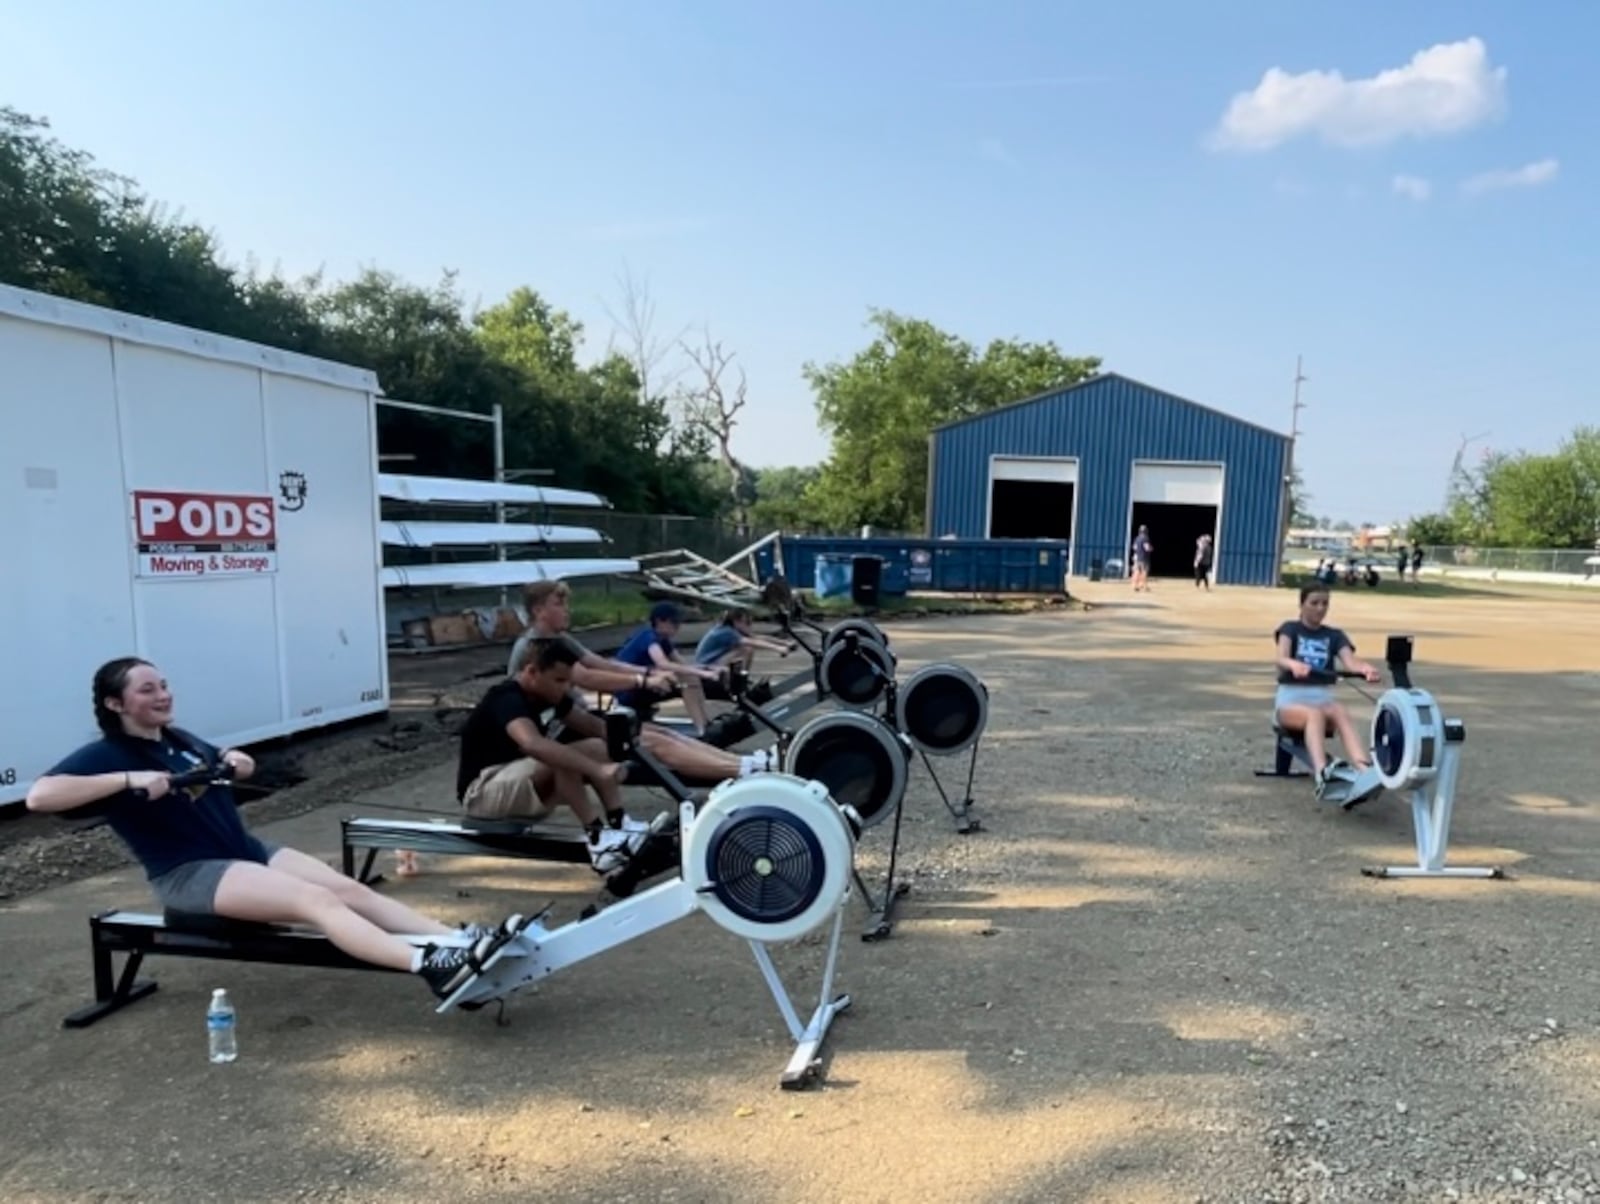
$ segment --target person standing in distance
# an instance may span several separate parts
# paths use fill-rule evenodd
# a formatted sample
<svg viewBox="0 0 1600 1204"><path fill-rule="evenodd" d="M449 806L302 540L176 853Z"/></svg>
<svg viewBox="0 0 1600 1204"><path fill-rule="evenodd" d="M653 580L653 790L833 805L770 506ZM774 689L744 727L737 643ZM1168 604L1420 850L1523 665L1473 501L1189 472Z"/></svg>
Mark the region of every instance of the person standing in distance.
<svg viewBox="0 0 1600 1204"><path fill-rule="evenodd" d="M1196 588L1204 587L1209 593L1209 575L1212 567L1213 557L1212 535L1204 532L1197 540L1194 564Z"/></svg>
<svg viewBox="0 0 1600 1204"><path fill-rule="evenodd" d="M1131 548L1131 556L1133 572L1133 587L1136 592L1142 591L1148 592L1148 577L1153 549L1147 526L1140 524Z"/></svg>

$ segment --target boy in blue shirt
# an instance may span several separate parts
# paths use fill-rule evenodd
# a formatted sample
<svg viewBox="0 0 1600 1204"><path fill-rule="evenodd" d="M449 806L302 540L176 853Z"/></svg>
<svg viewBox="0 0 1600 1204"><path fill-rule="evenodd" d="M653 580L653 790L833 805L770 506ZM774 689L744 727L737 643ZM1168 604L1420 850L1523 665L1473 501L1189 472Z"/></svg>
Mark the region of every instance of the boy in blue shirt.
<svg viewBox="0 0 1600 1204"><path fill-rule="evenodd" d="M617 652L615 659L625 664L638 666L644 671L661 670L673 673L679 680L683 701L698 732L704 734L708 721L703 681L720 681L723 671L686 662L675 648L674 640L681 627L682 612L674 602L660 601L651 608L647 625L630 638ZM642 720L650 719L660 696L646 690L630 689L615 694L618 704L634 709Z"/></svg>

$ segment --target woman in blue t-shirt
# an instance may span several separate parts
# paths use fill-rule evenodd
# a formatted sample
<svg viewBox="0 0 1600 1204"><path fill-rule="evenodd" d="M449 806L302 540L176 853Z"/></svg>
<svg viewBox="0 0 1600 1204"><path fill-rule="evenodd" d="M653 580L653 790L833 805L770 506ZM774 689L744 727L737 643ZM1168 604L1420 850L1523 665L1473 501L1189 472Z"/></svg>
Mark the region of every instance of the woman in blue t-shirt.
<svg viewBox="0 0 1600 1204"><path fill-rule="evenodd" d="M1332 725L1357 772L1369 768L1370 758L1344 705L1333 695L1337 668L1362 675L1367 682L1379 681L1378 670L1355 656L1354 644L1342 630L1325 624L1331 594L1324 584L1311 584L1301 587L1299 617L1282 623L1275 631L1277 686L1274 704L1276 724L1285 731L1301 734L1311 761L1318 797L1323 794L1332 771L1342 763L1326 752L1327 726Z"/></svg>
<svg viewBox="0 0 1600 1204"><path fill-rule="evenodd" d="M464 925L472 945L414 945L394 934L461 937L463 930L426 917L298 851L259 838L245 828L228 784L172 789L171 778L203 766L231 766L235 780L246 780L254 773L254 760L238 749L221 750L173 723L173 696L158 668L142 658L124 657L102 664L93 679L93 709L102 736L74 751L36 780L25 799L29 810L103 817L143 866L156 899L168 910L259 922L310 925L351 956L376 965L419 974L442 999L474 974L469 958L495 930L480 924Z"/></svg>

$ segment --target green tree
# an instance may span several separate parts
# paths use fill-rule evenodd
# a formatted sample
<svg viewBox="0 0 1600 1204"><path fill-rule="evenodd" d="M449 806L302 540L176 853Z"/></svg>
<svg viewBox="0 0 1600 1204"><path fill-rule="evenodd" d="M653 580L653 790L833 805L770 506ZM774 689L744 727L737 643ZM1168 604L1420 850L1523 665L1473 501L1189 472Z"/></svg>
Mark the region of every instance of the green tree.
<svg viewBox="0 0 1600 1204"><path fill-rule="evenodd" d="M918 531L923 522L928 472L928 438L934 427L1084 379L1099 369L1098 357L1068 357L1052 342L1042 344L995 340L980 353L971 344L929 322L875 309L868 322L878 332L870 344L846 363L806 364L803 373L814 392L820 426L832 439L831 453L806 495L820 522L839 530L870 523L890 530Z"/></svg>
<svg viewBox="0 0 1600 1204"><path fill-rule="evenodd" d="M706 458L702 444L675 431L665 398L646 395L631 359L615 351L587 369L577 361L584 335L582 324L551 305L529 287L515 289L503 302L476 315L473 322L480 347L515 383L506 404L507 461L514 466L536 466L552 470L551 483L597 490L620 510L709 514L717 508L709 488L699 481L698 465Z"/></svg>
<svg viewBox="0 0 1600 1204"><path fill-rule="evenodd" d="M1561 454L1548 456L1522 455L1511 457L1498 467L1491 482L1491 536L1499 546L1538 548L1560 548L1586 546L1595 537L1595 502L1576 459Z"/></svg>
<svg viewBox="0 0 1600 1204"><path fill-rule="evenodd" d="M0 107L0 280L37 291L311 354L324 353L324 342L305 287L298 289L275 277L264 279L252 271L243 276L224 262L213 234L150 203L131 180L96 167L88 154L65 147L50 135L48 122Z"/></svg>
<svg viewBox="0 0 1600 1204"><path fill-rule="evenodd" d="M1486 451L1475 468L1463 467L1453 480L1448 518L1458 541L1486 547L1531 547L1574 548L1590 546L1600 533L1600 427L1579 427L1552 453Z"/></svg>
<svg viewBox="0 0 1600 1204"><path fill-rule="evenodd" d="M66 148L48 134L49 122L20 113L11 107L0 107L0 281L77 300L103 304L111 299L95 278L126 182L93 167L90 155Z"/></svg>
<svg viewBox="0 0 1600 1204"><path fill-rule="evenodd" d="M552 483L601 492L620 508L714 515L721 505L703 470L712 449L703 433L672 421L666 399L646 384L624 355L610 354L590 367L578 363L583 327L530 289L517 289L497 306L468 318L450 272L432 287L419 287L377 268L330 287L318 275L294 282L227 264L211 232L148 201L132 181L96 167L90 155L61 145L42 120L0 107L0 279L26 288L369 368L391 398L485 414L497 403L505 409L508 465L553 470ZM488 427L380 406L380 445L411 472L483 477L494 468ZM646 371L660 354L648 338L639 346ZM644 317L647 336L649 308L629 311Z"/></svg>
<svg viewBox="0 0 1600 1204"><path fill-rule="evenodd" d="M1427 547L1453 546L1461 542L1458 528L1454 519L1449 514L1435 513L1413 517L1404 528L1406 536L1412 544Z"/></svg>
<svg viewBox="0 0 1600 1204"><path fill-rule="evenodd" d="M771 531L806 532L815 529L819 524L809 492L822 473L818 466L797 467L783 466L755 470L754 490L755 498L749 509L749 520L753 534Z"/></svg>

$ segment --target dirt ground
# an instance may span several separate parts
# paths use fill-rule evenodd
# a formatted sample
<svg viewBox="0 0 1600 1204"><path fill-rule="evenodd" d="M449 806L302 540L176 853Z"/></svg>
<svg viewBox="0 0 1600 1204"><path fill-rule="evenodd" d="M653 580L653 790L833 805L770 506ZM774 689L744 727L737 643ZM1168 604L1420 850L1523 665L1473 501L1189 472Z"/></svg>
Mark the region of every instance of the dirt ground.
<svg viewBox="0 0 1600 1204"><path fill-rule="evenodd" d="M1391 631L1416 636L1415 677L1468 726L1451 861L1505 866L1508 880L1398 881L1362 877L1360 867L1411 858L1409 811L1392 797L1348 813L1316 804L1306 784L1253 777L1269 761L1270 629L1294 610L1289 594L1160 583L1147 599L1113 583L1083 587L1095 609L889 625L904 675L930 659L972 666L993 691L975 790L985 831L956 836L923 766L912 774L901 864L912 883L890 941L861 943L862 900L851 900L839 984L855 1001L830 1034L826 1083L805 1094L777 1090L791 1044L745 944L698 915L563 972L512 1003L502 1028L491 1011L438 1017L422 984L397 976L176 959L147 963L158 993L86 1030L63 1030L60 1017L91 997L86 916L109 905L149 909L140 876L124 862L88 875L58 865L62 885L20 884L14 869L50 842L11 840L10 897L0 902L1 1200L19 1201L289 1200L1047 1201L1600 1200L1600 966L1595 958L1600 806L1600 603L1584 598L1359 591L1336 596L1332 618L1373 658ZM487 684L483 653L397 692L399 729L353 729L300 756L306 780L248 809L265 834L333 859L341 814L449 809L448 705ZM429 857L424 876L383 887L451 921L555 902L557 919L574 917L597 889L586 868ZM239 1009L241 1055L233 1066L207 1064L203 1014L211 987L227 986ZM774 952L800 1003L814 989L822 949L812 938ZM883 866L887 827L868 832L857 857L870 883ZM400 746L362 755L376 737Z"/></svg>

